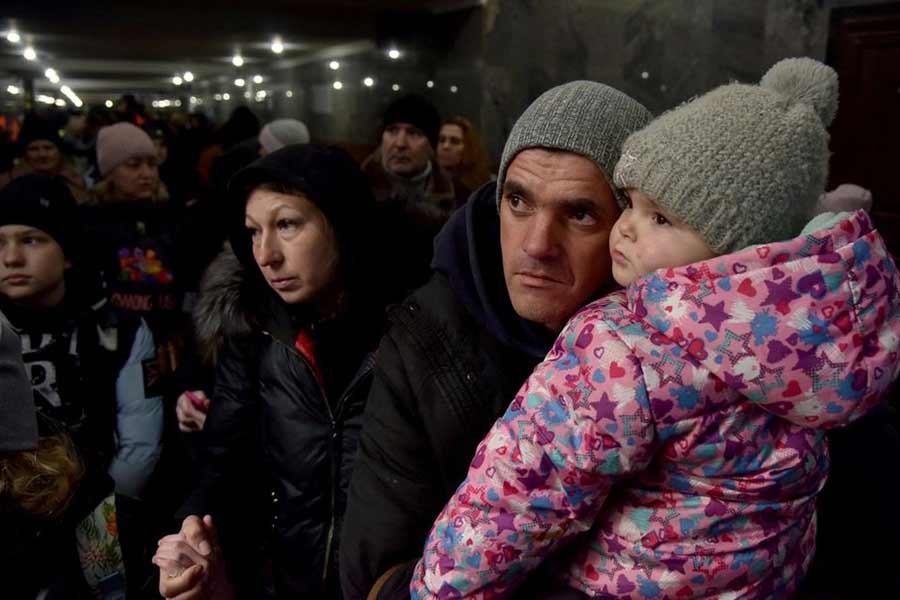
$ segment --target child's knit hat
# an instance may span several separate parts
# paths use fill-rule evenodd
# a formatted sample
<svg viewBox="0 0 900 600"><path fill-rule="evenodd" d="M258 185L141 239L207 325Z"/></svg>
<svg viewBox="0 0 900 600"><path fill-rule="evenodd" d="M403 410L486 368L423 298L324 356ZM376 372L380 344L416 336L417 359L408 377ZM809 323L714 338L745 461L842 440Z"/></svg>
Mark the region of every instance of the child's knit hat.
<svg viewBox="0 0 900 600"><path fill-rule="evenodd" d="M796 237L826 184L829 158L827 128L838 109L838 76L832 68L810 58L794 58L779 61L764 76L759 85L727 84L664 114L627 139L615 171L615 185L625 188L636 188L697 231L714 253L725 254L756 244Z"/></svg>

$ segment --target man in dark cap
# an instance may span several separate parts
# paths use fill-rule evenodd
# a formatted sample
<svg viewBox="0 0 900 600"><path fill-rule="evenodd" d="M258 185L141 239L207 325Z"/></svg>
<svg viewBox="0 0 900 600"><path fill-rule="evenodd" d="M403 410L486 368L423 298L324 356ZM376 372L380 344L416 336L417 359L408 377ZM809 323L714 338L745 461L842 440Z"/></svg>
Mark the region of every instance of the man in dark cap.
<svg viewBox="0 0 900 600"><path fill-rule="evenodd" d="M446 215L464 202L469 192L456 182L433 161L440 125L440 117L435 107L425 98L415 95L407 95L395 101L387 107L383 117L381 144L377 151L365 160L362 167L370 181L377 200L381 202L397 202L416 205L423 203Z"/></svg>
<svg viewBox="0 0 900 600"><path fill-rule="evenodd" d="M423 284L429 278L434 238L453 210L465 203L470 191L456 181L433 160L441 121L437 110L427 99L416 95L407 95L388 105L383 117L381 144L362 164L362 169L368 179L378 205L379 228L385 233L382 249L394 267L388 275L386 285L392 289L404 289L407 293Z"/></svg>

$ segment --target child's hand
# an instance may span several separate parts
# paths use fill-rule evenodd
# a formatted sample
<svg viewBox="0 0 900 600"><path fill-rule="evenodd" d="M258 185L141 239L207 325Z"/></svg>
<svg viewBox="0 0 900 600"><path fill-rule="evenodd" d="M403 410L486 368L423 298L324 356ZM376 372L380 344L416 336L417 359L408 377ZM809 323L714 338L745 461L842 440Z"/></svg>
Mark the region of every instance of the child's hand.
<svg viewBox="0 0 900 600"><path fill-rule="evenodd" d="M211 517L207 515L202 520L195 515L186 518L179 533L162 538L152 562L160 568L159 592L166 599L185 600L214 599L229 600L233 599L233 590L225 572L216 530Z"/></svg>
<svg viewBox="0 0 900 600"><path fill-rule="evenodd" d="M205 424L206 414L210 402L203 391L198 390L196 391L186 391L178 397L176 404L176 414L180 430L184 432L190 432L202 430Z"/></svg>

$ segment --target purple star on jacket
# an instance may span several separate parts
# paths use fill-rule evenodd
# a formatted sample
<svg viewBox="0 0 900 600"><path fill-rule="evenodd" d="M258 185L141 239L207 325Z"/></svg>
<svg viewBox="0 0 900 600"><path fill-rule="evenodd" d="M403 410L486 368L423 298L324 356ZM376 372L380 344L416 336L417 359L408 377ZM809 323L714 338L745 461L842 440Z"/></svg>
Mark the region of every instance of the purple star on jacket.
<svg viewBox="0 0 900 600"><path fill-rule="evenodd" d="M798 360L793 369L795 371L799 370L808 373L813 373L819 368L823 361L816 356L816 350L814 347L812 350L806 351L799 349L797 350Z"/></svg>
<svg viewBox="0 0 900 600"><path fill-rule="evenodd" d="M500 534L505 530L509 530L515 532L514 522L515 514L507 511L502 511L501 513L491 519L497 526L496 534Z"/></svg>
<svg viewBox="0 0 900 600"><path fill-rule="evenodd" d="M704 317L698 323L709 323L719 332L723 322L732 317L724 309L724 300L715 305L703 303L705 313Z"/></svg>
<svg viewBox="0 0 900 600"><path fill-rule="evenodd" d="M768 290L768 295L765 300L761 303L761 306L772 305L778 306L783 303L785 307L793 300L801 297L791 289L792 285L792 278L788 277L780 282L774 282L767 280L764 282Z"/></svg>
<svg viewBox="0 0 900 600"><path fill-rule="evenodd" d="M616 421L614 410L616 406L616 403L609 400L608 394L604 392L599 401L590 403L590 405L595 411L595 419L598 423L603 419L607 419L614 422Z"/></svg>

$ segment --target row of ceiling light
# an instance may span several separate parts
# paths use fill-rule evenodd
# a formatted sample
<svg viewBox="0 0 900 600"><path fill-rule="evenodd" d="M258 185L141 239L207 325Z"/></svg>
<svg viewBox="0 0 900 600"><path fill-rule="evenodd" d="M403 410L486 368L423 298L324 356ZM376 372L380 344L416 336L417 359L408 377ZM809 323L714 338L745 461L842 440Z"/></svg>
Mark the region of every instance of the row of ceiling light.
<svg viewBox="0 0 900 600"><path fill-rule="evenodd" d="M69 86L61 83L61 78L57 71L51 67L47 66L44 71L44 76L54 85L58 85L60 91L75 107L79 108L83 106L83 102ZM61 98L56 98L42 94L36 97L37 101L62 107L66 106L66 100ZM22 37L20 33L13 28L4 34L8 42L15 45L19 45L22 41ZM35 62L38 58L38 53L31 45L27 45L22 51L22 55L28 62ZM18 87L11 85L7 87L7 92L16 96L21 91Z"/></svg>

